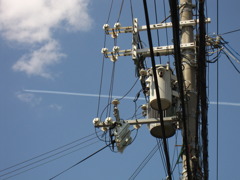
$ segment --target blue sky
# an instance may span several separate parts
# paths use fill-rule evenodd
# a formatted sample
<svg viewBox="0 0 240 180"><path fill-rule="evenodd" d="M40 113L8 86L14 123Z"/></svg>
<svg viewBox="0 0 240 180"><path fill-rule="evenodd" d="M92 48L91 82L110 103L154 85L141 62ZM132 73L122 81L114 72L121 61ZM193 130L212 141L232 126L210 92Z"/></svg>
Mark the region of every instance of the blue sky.
<svg viewBox="0 0 240 180"><path fill-rule="evenodd" d="M98 94L99 90L102 59L101 49L104 44L104 34L102 27L106 22L111 1L107 0L96 1L90 0L64 0L60 1L34 0L23 0L19 2L15 0L0 0L0 80L1 84L0 89L0 141L1 145L0 152L0 169L3 169L78 139L94 133L92 120L96 117L98 98L84 94ZM229 105L219 105L219 179L240 179L238 171L240 159L238 155L240 144L238 131L239 127L240 106L239 85L240 76L223 54L219 61L219 102L229 102ZM156 144L156 140L151 136L146 126L142 126L139 131L136 139L122 154L114 153L107 149L58 177L59 180L72 179L113 179L120 180L129 178L137 167ZM37 180L48 179L74 164L104 146L106 144L97 140L88 140L92 145L62 158L12 178L14 180L21 180L32 179ZM119 58L116 67L115 84L113 94L117 96L123 96L132 86L136 80L133 63L130 57ZM239 28L239 1L235 0L230 3L219 0L219 26L220 34ZM216 104L209 104L209 141L210 179L215 179L216 173ZM151 160L136 179L159 179L165 177L159 154L158 152ZM216 102L216 64L210 64L209 102ZM125 120L134 114L134 104L131 100L127 99L120 102L120 116ZM209 34L216 33L216 2L208 1L208 15L212 20L208 29ZM110 80L113 63L106 59L102 94L108 94ZM126 1L121 15L120 22L123 26L131 26L131 18L129 1ZM145 25L145 20L143 14L142 1L133 1L134 17L139 18L140 25ZM239 53L240 41L240 32L222 36ZM131 35L121 34L118 39L118 43L121 49L131 49ZM113 8L109 22L112 27L117 20L121 1L114 1ZM113 42L112 37L107 37L106 47L112 50ZM134 97L140 89L139 83L130 93L129 97ZM106 105L107 99L103 98L101 102L101 112ZM174 149L175 137L169 140L170 148ZM159 3L160 22L162 18L162 3ZM150 13L151 23L155 23L154 16ZM153 8L153 1L149 1L149 9ZM143 41L147 44L147 37L143 34ZM39 91L53 91L58 93L44 93ZM26 90L38 90L38 92L28 91ZM165 38L164 32L160 37ZM239 64L234 62L239 69Z"/></svg>

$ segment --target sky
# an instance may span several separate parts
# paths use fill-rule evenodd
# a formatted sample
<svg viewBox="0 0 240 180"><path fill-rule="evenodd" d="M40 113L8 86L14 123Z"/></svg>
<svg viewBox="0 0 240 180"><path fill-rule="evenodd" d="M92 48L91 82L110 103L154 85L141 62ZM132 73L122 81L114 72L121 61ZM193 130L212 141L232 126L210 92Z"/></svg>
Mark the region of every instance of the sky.
<svg viewBox="0 0 240 180"><path fill-rule="evenodd" d="M12 0L0 0L0 84L0 144L0 180L11 176L11 180L26 180L31 179L38 180L49 179L105 146L105 142L100 141L94 134L93 118L97 117L98 97L103 56L100 51L104 46L104 32L102 27L107 21L111 28L118 19L122 26L131 26L131 15L129 1L125 1L120 17L119 14L121 1L114 1L109 20L107 20L111 1L107 0L24 0L20 1ZM209 159L210 179L216 179L217 145L217 118L218 120L218 166L219 180L228 179L240 179L238 171L240 159L238 155L240 144L238 132L239 127L240 107L239 85L240 79L239 74L223 54L219 60L219 110L217 114L217 63L209 65L209 147ZM107 148L56 178L60 180L71 179L96 179L117 180L128 179L156 144L156 139L151 136L146 126L142 126L137 133L133 130L132 137L136 137L133 143L127 147L123 153L115 153ZM116 64L113 95L121 97L130 89L136 80L134 65L130 57L120 57ZM239 10L240 2L236 0L230 2L219 0L219 34L234 30L239 28ZM164 179L165 175L160 156L158 151L136 178L140 180L147 179ZM127 98L121 101L119 108L121 118L126 119L133 116L135 105L132 100L140 89L139 82L129 94ZM102 84L102 94L106 95L101 99L100 114L107 104L113 62L105 58L104 78ZM217 33L217 10L216 1L207 1L207 16L211 18L211 22L208 26L208 33L212 35ZM46 155L5 171L4 169L70 143L76 146L68 151L60 152L70 146L53 152L60 153L51 158L47 157L55 153ZM240 45L240 31L222 36L238 53ZM140 25L145 25L142 3L141 1L132 0L133 4L134 17L138 17ZM121 49L131 49L131 34L120 34L117 43ZM174 153L181 151L179 147L174 147L177 135L169 139L169 149L177 149ZM153 0L149 0L150 22L155 23L153 12ZM106 36L106 46L110 51L114 44L112 37ZM159 14L159 22L163 19L163 6L162 1L158 1ZM160 31L160 36L166 44L165 31ZM142 34L143 40L147 47L148 42L145 34ZM61 156L75 150L77 151L61 158ZM233 60L236 67L240 70L240 65ZM26 172L20 173L39 165L40 166ZM145 102L139 99L138 105ZM33 162L46 158L35 164ZM55 161L47 162L58 157ZM178 136L181 136L181 132L177 132ZM169 156L173 156L172 150Z"/></svg>

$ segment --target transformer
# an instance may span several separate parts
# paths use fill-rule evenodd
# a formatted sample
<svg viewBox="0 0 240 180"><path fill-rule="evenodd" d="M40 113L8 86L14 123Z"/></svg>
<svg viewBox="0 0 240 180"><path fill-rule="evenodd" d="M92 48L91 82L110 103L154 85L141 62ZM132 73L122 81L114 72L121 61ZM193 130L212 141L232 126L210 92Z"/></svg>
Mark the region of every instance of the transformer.
<svg viewBox="0 0 240 180"><path fill-rule="evenodd" d="M168 64L166 65L156 65L156 67L157 77L160 95L160 100L161 106L164 116L165 117L169 117L175 115L179 104L178 102L179 102L178 94L175 90L177 89L176 85L177 83L176 76L173 75L173 71L171 69ZM147 111L147 117L148 119L153 118L158 119L160 118L158 105L157 103L157 99L153 74L153 69L152 68L148 70L148 77L146 80L147 85L149 89L149 101ZM163 134L162 130L161 123L150 123L148 125L151 135L157 138L163 138ZM165 121L164 120L165 135L166 139L174 135L176 130L175 124L173 122Z"/></svg>

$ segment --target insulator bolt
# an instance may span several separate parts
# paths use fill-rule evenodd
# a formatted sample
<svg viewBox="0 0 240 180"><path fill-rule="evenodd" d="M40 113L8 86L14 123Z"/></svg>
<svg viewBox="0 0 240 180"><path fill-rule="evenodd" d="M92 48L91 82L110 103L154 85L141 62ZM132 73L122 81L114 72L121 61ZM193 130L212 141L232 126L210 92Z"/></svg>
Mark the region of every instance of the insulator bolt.
<svg viewBox="0 0 240 180"><path fill-rule="evenodd" d="M141 107L142 110L147 110L147 105L145 104L144 103Z"/></svg>
<svg viewBox="0 0 240 180"><path fill-rule="evenodd" d="M112 102L113 105L116 106L121 103L119 101L118 99L114 99Z"/></svg>

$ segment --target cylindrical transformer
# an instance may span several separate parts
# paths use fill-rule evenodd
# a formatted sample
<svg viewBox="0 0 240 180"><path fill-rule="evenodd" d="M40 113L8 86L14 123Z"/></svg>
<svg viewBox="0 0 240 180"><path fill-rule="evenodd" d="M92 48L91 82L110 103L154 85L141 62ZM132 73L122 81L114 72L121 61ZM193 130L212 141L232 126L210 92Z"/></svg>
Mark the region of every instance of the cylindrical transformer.
<svg viewBox="0 0 240 180"><path fill-rule="evenodd" d="M168 65L157 65L156 68L158 83L160 95L160 99L162 110L166 110L167 109L171 106L172 102L172 93L171 80L172 70L170 69ZM150 93L149 91L150 101L150 107L156 110L160 110L158 108L156 92L155 87L154 76L153 78L152 67L149 72L150 75L147 81L149 84Z"/></svg>
<svg viewBox="0 0 240 180"><path fill-rule="evenodd" d="M147 125L149 126L148 127L150 131L151 135L157 138L163 138L163 135L161 123L151 123ZM175 134L176 130L176 128L172 122L164 121L165 137L167 138L171 137ZM150 107L148 109L148 118L154 118L159 119L159 115L158 111L155 110Z"/></svg>

